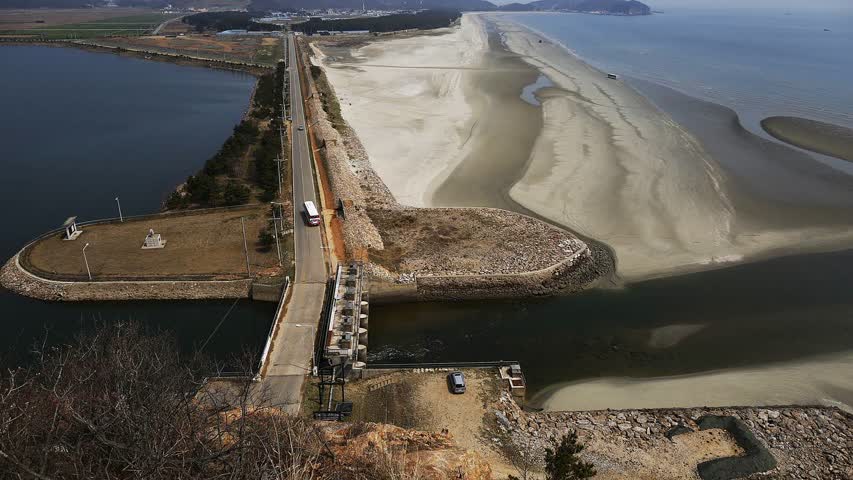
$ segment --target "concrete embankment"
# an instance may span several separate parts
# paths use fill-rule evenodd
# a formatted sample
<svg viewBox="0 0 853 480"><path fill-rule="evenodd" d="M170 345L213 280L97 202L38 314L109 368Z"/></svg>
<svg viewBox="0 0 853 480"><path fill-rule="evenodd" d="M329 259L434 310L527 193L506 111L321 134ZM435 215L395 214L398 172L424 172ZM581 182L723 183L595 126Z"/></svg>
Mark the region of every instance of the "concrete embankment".
<svg viewBox="0 0 853 480"><path fill-rule="evenodd" d="M371 275L371 291L380 301L466 299L521 297L552 294L565 289L579 288L598 277L613 262L603 261L599 255L591 255L588 246L569 232L528 217L500 209L472 208L445 226L451 209L413 208L401 206L372 167L366 151L353 131L345 121L330 122L327 110L338 103L333 88L326 79L322 66L311 67L310 46L300 39L300 52L308 81L307 109L310 115L311 131L318 143L334 198L347 204L342 224L348 258L370 261L366 269ZM494 248L508 242L515 244L513 251L498 251L510 268L485 268L476 258L494 256ZM424 250L461 246L469 249L454 254L424 255ZM379 211L383 217L409 218L409 225L388 227L388 222L376 217ZM477 234L497 240L500 245L490 245L487 241L475 246L471 238ZM557 252L543 264L543 248ZM415 240L424 232L431 245ZM536 228L516 228L520 223L534 223ZM414 243L414 248L406 248L405 242ZM540 236L544 229L550 236Z"/></svg>
<svg viewBox="0 0 853 480"><path fill-rule="evenodd" d="M19 263L19 256L15 255L0 269L0 285L9 290L22 295L42 300L55 301L108 301L131 300L192 300L205 299L248 298L251 290L252 280L208 281L114 281L95 282L75 281L58 281L41 278L24 270Z"/></svg>

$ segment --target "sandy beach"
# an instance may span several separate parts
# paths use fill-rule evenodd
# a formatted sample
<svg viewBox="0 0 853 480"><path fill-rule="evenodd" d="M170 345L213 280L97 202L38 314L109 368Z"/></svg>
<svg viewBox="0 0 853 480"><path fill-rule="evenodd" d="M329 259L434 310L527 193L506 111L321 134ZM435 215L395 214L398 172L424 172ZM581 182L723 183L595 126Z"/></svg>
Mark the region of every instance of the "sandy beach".
<svg viewBox="0 0 853 480"><path fill-rule="evenodd" d="M401 204L418 207L429 206L428 199L435 185L439 184L466 155L464 144L472 129L472 111L461 87L466 75L476 68L487 45L484 33L471 18L464 17L461 27L439 31L429 35L384 39L356 48L338 47L314 48L315 58L326 70L326 74L338 96L342 114L356 132L369 155L371 165Z"/></svg>
<svg viewBox="0 0 853 480"><path fill-rule="evenodd" d="M795 254L849 249L853 243L853 179L796 149L756 136L742 127L735 111L654 85L634 86L625 79L613 80L571 54L567 49L496 14L467 15L460 26L422 37L389 38L353 47L320 45L315 51L340 99L344 116L362 140L374 169L401 203L414 206L486 206L503 208L539 216L610 247L621 279L629 283ZM736 368L708 360L709 371L689 375L630 379L612 376L549 387L536 395L535 403L550 410L703 405L800 403L851 405L850 352L824 356L817 351L776 361L742 359ZM665 352L711 331L708 322L694 322L689 314L649 334L649 348ZM702 360L693 356L697 373L703 371Z"/></svg>
<svg viewBox="0 0 853 480"><path fill-rule="evenodd" d="M778 213L778 205L761 196L760 185L754 188L739 179L740 171L711 154L703 142L622 80L612 80L571 54L564 47L504 19L501 15L464 15L461 26L424 36L383 39L354 47L314 47L317 59L324 68L339 98L343 114L365 146L372 166L400 203L412 206L492 206L536 214L582 235L606 243L615 253L618 273L626 282L701 270L793 252L833 250L853 245L853 230L840 209L819 198L783 218ZM788 183L808 176L810 191L829 191L848 203L847 180L803 173L802 165L788 168ZM732 128L718 141L726 143L745 134ZM528 102L532 92L540 106ZM759 145L749 155L763 154Z"/></svg>

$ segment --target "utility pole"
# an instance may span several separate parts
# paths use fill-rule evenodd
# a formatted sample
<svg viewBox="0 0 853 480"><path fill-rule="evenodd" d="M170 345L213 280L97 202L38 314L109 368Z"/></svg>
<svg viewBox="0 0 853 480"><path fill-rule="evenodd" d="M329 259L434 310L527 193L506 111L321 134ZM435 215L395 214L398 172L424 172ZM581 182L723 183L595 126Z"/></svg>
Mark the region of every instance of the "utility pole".
<svg viewBox="0 0 853 480"><path fill-rule="evenodd" d="M278 157L276 157L275 162L277 163L278 177L278 195L280 201L281 199L282 192L281 171L281 163L285 160Z"/></svg>
<svg viewBox="0 0 853 480"><path fill-rule="evenodd" d="M122 213L121 208L119 197L116 197L115 199L117 203L118 207L118 212L120 217L120 221L123 222L123 217Z"/></svg>
<svg viewBox="0 0 853 480"><path fill-rule="evenodd" d="M251 278L250 266L248 252L246 235L244 217L241 217L241 223L243 239L245 256L246 261L247 275Z"/></svg>
<svg viewBox="0 0 853 480"><path fill-rule="evenodd" d="M283 265L282 260L282 256L279 239L278 226L276 222L277 218L276 219L275 216L272 218L273 222L276 245L278 256L279 262L279 266L282 267Z"/></svg>
<svg viewBox="0 0 853 480"><path fill-rule="evenodd" d="M282 235L284 234L283 215L283 203L279 202L269 202L273 205L277 205L279 208L278 216L277 221L278 219L279 223L278 227L282 233ZM276 216L274 211L273 213L274 217Z"/></svg>
<svg viewBox="0 0 853 480"><path fill-rule="evenodd" d="M82 249L82 253L89 280L91 281L92 277L87 258L85 251L86 249L89 245L89 243L86 243Z"/></svg>

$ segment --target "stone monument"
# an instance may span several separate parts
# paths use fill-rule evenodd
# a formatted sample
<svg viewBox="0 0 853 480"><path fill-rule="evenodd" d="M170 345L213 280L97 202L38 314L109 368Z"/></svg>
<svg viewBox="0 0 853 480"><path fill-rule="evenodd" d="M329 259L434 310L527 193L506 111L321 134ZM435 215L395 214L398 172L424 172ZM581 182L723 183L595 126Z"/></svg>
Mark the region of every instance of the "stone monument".
<svg viewBox="0 0 853 480"><path fill-rule="evenodd" d="M165 247L167 241L161 237L161 234L156 234L153 229L149 229L148 235L146 236L143 244L142 249L160 249Z"/></svg>

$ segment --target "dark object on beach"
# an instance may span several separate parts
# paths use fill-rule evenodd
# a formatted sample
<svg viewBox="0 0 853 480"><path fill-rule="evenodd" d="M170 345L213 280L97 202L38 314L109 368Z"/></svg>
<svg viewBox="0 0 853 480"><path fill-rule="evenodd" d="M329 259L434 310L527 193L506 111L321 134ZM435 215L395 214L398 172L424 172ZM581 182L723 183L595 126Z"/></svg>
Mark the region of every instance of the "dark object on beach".
<svg viewBox="0 0 853 480"><path fill-rule="evenodd" d="M745 452L745 456L721 458L700 463L697 467L700 478L704 480L728 480L746 477L756 473L768 471L776 467L776 461L764 445L760 442L740 419L730 416L705 415L696 422L700 430L713 429L717 428L726 430L734 437L738 444Z"/></svg>
<svg viewBox="0 0 853 480"><path fill-rule="evenodd" d="M673 427L666 432L665 435L670 441L676 436L688 433L692 433L693 430L682 424L680 424Z"/></svg>
<svg viewBox="0 0 853 480"><path fill-rule="evenodd" d="M542 43L542 42L541 38L539 41L538 39L538 43Z"/></svg>

